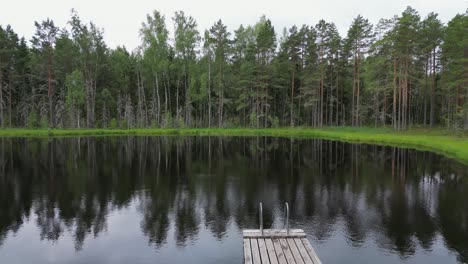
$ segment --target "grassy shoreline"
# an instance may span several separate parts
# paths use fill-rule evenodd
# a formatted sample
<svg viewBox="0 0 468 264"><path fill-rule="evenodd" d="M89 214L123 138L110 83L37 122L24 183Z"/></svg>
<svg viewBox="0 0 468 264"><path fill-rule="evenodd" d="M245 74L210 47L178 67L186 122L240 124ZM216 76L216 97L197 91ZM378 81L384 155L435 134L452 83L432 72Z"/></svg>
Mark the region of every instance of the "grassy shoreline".
<svg viewBox="0 0 468 264"><path fill-rule="evenodd" d="M395 146L430 151L461 161L463 163L468 164L468 133L455 133L437 129L428 130L418 129L406 131L396 131L386 128L364 128L334 127L317 129L309 128L289 128L267 129L251 129L247 128L225 129L192 128L182 129L134 129L124 130L118 129L114 130L110 129L55 129L51 130L45 129L0 129L0 137L39 137L43 138L54 137L121 136L264 136L281 137L304 138L318 138L348 142Z"/></svg>

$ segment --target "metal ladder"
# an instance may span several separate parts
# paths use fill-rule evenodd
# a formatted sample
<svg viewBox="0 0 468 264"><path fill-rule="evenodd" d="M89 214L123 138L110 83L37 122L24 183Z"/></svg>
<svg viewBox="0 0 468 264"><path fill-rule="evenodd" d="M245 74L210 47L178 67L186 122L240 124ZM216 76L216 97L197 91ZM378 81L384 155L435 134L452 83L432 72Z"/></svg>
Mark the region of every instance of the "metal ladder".
<svg viewBox="0 0 468 264"><path fill-rule="evenodd" d="M286 202L284 206L284 217L283 228L285 228L288 235L289 235L289 206L287 202ZM259 204L259 219L260 231L262 235L264 234L263 229L263 209L261 201Z"/></svg>

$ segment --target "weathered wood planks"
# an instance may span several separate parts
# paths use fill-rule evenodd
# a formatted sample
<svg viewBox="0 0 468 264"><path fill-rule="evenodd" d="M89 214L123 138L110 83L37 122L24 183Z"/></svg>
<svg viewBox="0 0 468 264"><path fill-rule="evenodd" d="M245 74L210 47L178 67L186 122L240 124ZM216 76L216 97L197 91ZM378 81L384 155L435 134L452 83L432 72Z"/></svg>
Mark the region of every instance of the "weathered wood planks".
<svg viewBox="0 0 468 264"><path fill-rule="evenodd" d="M244 263L247 264L251 264L253 263L252 258L251 248L250 239L243 239L244 258Z"/></svg>
<svg viewBox="0 0 468 264"><path fill-rule="evenodd" d="M277 230L265 229L263 233L263 235L260 230L250 229L248 229L243 231L243 237L246 238L260 238L273 237L282 238L280 237L289 238L306 238L306 235L303 230L299 229L290 229L289 233L289 235L285 229Z"/></svg>
<svg viewBox="0 0 468 264"><path fill-rule="evenodd" d="M288 235L285 230L272 230L266 229L262 235L260 230L244 230L243 235L244 263L249 264L321 264L320 260L316 254L310 243L307 239L303 230L297 229L291 229Z"/></svg>

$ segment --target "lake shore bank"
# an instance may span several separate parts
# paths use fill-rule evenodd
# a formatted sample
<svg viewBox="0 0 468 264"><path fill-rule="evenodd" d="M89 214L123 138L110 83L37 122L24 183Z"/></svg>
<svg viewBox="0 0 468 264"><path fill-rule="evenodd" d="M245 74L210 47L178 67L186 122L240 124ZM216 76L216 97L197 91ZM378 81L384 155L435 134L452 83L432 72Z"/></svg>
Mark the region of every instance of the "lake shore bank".
<svg viewBox="0 0 468 264"><path fill-rule="evenodd" d="M240 128L192 128L170 129L49 129L0 129L0 137L26 137L31 138L38 137L42 138L55 137L83 137L106 136L263 136L297 138L316 138L354 143L371 144L392 146L415 149L434 152L458 160L463 163L468 164L468 134L465 132L455 132L439 129L415 129L403 131L395 131L389 128L363 128L341 127L331 127L329 128L272 128L262 129Z"/></svg>

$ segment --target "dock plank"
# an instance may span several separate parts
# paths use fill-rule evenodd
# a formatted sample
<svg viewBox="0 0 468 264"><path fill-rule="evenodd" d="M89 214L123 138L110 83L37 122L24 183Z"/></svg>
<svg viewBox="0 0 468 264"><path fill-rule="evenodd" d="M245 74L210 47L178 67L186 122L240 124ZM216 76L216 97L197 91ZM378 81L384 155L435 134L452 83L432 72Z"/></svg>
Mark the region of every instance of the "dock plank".
<svg viewBox="0 0 468 264"><path fill-rule="evenodd" d="M294 258L296 263L299 264L304 264L303 258L302 257L293 239L294 238L287 238L286 241L288 244L291 252Z"/></svg>
<svg viewBox="0 0 468 264"><path fill-rule="evenodd" d="M257 239L258 242L261 259L261 263L264 264L270 264L270 261L267 250L265 243L265 239L261 238Z"/></svg>
<svg viewBox="0 0 468 264"><path fill-rule="evenodd" d="M277 239L274 238L272 239L273 243L275 249L279 264L288 264L281 246L280 243L281 242Z"/></svg>
<svg viewBox="0 0 468 264"><path fill-rule="evenodd" d="M251 246L252 254L253 264L261 264L261 259L259 249L258 243L257 239L251 239Z"/></svg>
<svg viewBox="0 0 468 264"><path fill-rule="evenodd" d="M266 241L265 242L270 261L271 264L279 264L278 259L273 243L272 239L268 238L264 240Z"/></svg>
<svg viewBox="0 0 468 264"><path fill-rule="evenodd" d="M291 251L287 242L286 239L282 238L279 239L281 247L282 248L286 259L288 264L296 264L296 263Z"/></svg>
<svg viewBox="0 0 468 264"><path fill-rule="evenodd" d="M245 239L244 237L243 241L244 255L244 263L247 264L253 264L251 252L251 246L250 239Z"/></svg>
<svg viewBox="0 0 468 264"><path fill-rule="evenodd" d="M291 229L289 233L285 230L265 229L263 233L258 230L243 230L243 238L244 260L244 264L321 264L321 262L315 251L307 238L303 230L299 229Z"/></svg>
<svg viewBox="0 0 468 264"><path fill-rule="evenodd" d="M312 260L313 260L314 264L322 264L320 260L314 250L309 241L305 238L301 238L301 240L308 253Z"/></svg>
<svg viewBox="0 0 468 264"><path fill-rule="evenodd" d="M244 230L243 233L243 237L248 238L260 238L275 237L279 237L290 238L292 237L303 238L307 237L303 230L299 229L291 229L288 234L286 230L282 229L283 230L277 230L265 229L263 233L263 234L258 230Z"/></svg>
<svg viewBox="0 0 468 264"><path fill-rule="evenodd" d="M308 253L301 240L297 238L294 238L294 241L300 253L305 264L314 264Z"/></svg>

